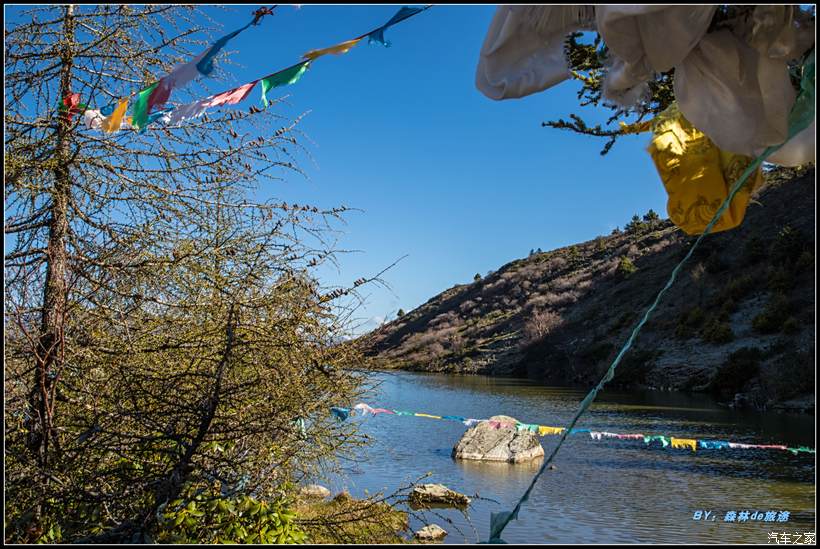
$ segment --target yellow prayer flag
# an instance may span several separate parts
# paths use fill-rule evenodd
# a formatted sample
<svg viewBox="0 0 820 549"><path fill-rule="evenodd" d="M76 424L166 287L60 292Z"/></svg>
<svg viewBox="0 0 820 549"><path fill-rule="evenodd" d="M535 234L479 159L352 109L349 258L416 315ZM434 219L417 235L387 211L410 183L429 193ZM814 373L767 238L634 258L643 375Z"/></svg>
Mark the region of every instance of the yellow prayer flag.
<svg viewBox="0 0 820 549"><path fill-rule="evenodd" d="M109 117L105 118L101 123L101 129L106 132L110 133L119 130L128 105L128 99L127 97L120 100L119 104Z"/></svg>
<svg viewBox="0 0 820 549"><path fill-rule="evenodd" d="M692 450L693 452L696 451L697 441L693 439L683 439L671 437L671 442L672 448L676 448L683 449L688 448Z"/></svg>
<svg viewBox="0 0 820 549"><path fill-rule="evenodd" d="M304 54L302 58L312 61L319 57L328 54L340 55L346 53L358 43L363 38L356 38L358 39L349 40L327 48L312 50Z"/></svg>
<svg viewBox="0 0 820 549"><path fill-rule="evenodd" d="M432 415L421 413L416 413L415 416L420 417L426 417L436 419L442 419L441 416Z"/></svg>
<svg viewBox="0 0 820 549"><path fill-rule="evenodd" d="M702 234L717 210L729 194L731 188L746 168L753 162L753 158L722 151L704 134L688 122L674 103L652 121L654 136L648 149L668 194L667 211L672 222L689 235ZM734 228L741 224L752 193L764 180L759 166L756 171L738 192L727 209L715 224L711 232L718 232Z"/></svg>
<svg viewBox="0 0 820 549"><path fill-rule="evenodd" d="M561 434L565 430L562 428L547 426L538 426L538 432L540 436L557 435Z"/></svg>

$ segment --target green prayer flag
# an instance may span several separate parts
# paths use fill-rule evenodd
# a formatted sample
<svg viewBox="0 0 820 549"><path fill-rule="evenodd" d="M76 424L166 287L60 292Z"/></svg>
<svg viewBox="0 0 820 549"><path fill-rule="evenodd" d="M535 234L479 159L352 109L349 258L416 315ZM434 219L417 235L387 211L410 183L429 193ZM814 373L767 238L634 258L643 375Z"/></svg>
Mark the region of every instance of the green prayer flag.
<svg viewBox="0 0 820 549"><path fill-rule="evenodd" d="M262 87L262 100L265 107L269 104L266 95L269 90L280 86L293 84L299 80L304 72L309 68L309 60L293 66L261 79Z"/></svg>
<svg viewBox="0 0 820 549"><path fill-rule="evenodd" d="M141 131L144 129L147 124L148 114L148 100L151 95L160 82L155 82L155 83L144 89L138 93L137 98L133 105L131 125Z"/></svg>

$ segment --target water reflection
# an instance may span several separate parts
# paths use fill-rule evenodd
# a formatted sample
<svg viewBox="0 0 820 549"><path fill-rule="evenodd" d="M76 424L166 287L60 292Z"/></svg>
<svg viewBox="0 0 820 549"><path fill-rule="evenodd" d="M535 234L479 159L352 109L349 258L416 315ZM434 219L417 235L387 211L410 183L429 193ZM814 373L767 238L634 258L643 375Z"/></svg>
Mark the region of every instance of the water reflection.
<svg viewBox="0 0 820 549"><path fill-rule="evenodd" d="M521 463L514 464L503 462L484 462L469 460L454 460L455 465L462 470L465 476L479 480L486 479L493 483L501 481L504 482L511 480L526 479L530 479L540 467L543 463L545 457L540 457L530 461Z"/></svg>

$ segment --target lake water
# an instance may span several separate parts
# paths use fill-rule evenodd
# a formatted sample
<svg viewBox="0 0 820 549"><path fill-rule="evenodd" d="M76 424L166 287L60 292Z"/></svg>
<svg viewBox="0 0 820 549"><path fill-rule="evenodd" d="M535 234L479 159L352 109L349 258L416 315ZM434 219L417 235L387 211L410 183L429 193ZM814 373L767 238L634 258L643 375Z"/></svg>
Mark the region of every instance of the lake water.
<svg viewBox="0 0 820 549"><path fill-rule="evenodd" d="M516 520L507 525L502 537L509 543L699 542L768 543L770 532L815 532L815 455L771 450L689 450L649 448L639 441L606 440L594 441L586 434L570 435L555 459L556 470L545 471ZM335 493L346 488L354 496L380 492L388 493L430 471L431 476L421 482L439 482L470 497L475 494L497 501L477 500L468 509L468 518L453 509L427 511L426 518L448 530L447 543L474 543L488 539L490 512L510 510L527 486L542 460L522 465L455 461L450 452L467 427L454 421L380 414L370 418L351 417L373 441L343 476L324 480ZM603 391L576 427L602 431L724 440L749 443L815 447L814 418L810 416L738 412L722 407L707 396L647 391ZM433 414L483 418L504 414L528 423L565 427L586 392L574 389L546 387L529 380L401 372L372 374L375 387L366 401L371 406ZM790 511L789 522L724 523L726 511ZM693 521L696 510L711 511L718 519L714 522ZM560 437L550 436L540 439L547 455ZM410 522L414 530L424 525L414 517Z"/></svg>

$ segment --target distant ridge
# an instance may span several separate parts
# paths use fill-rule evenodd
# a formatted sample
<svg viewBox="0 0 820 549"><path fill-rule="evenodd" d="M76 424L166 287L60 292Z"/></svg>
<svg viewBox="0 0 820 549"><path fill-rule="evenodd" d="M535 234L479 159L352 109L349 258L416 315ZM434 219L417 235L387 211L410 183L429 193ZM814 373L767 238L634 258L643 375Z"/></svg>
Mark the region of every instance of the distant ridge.
<svg viewBox="0 0 820 549"><path fill-rule="evenodd" d="M732 405L812 411L814 406L814 310L815 170L778 170L767 175L767 184L756 194L741 228L707 237L622 362L612 385L714 392ZM360 338L370 368L522 376L553 384L586 385L596 382L636 322L694 240L664 220L635 223L626 231L513 261L485 277L449 288L417 308Z"/></svg>

